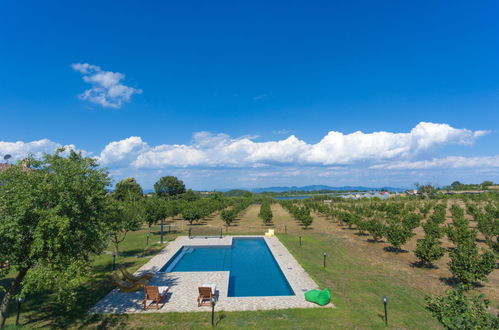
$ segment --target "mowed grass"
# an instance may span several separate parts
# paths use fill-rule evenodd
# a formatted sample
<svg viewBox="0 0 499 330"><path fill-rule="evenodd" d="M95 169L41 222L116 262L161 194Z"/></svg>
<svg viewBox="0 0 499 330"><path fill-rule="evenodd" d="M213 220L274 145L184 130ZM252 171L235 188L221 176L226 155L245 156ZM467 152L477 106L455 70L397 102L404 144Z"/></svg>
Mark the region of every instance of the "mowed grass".
<svg viewBox="0 0 499 330"><path fill-rule="evenodd" d="M367 259L350 249L344 241L329 234L309 233L302 238L302 247L299 246L298 236L282 234L279 238L321 288L329 287L333 294L332 302L336 305L336 309L294 309L267 311L241 312L216 312L215 322L217 327L231 329L236 328L281 328L304 329L352 328L384 328L382 296L387 296L389 300L388 307L389 328L439 328L438 324L424 308L424 297L426 293L410 285L404 274L385 270L375 265L371 265ZM21 315L21 324L28 327L84 328L119 327L146 328L176 328L180 329L199 328L211 328L211 312L181 313L158 313L119 315L85 315L87 310L110 291L114 287L108 279L111 269L112 255L101 255L94 262L94 275L79 291L77 306L68 312L53 302L48 292L35 297L28 297ZM121 247L124 256L119 261L134 271L142 265L161 248L158 235L152 235L153 243L149 249L145 249L145 231L130 233ZM15 321L15 308L12 308L7 324L12 326ZM323 252L327 253L327 268L323 268ZM166 237L172 239L177 235L170 235ZM147 255L138 259L136 255Z"/></svg>

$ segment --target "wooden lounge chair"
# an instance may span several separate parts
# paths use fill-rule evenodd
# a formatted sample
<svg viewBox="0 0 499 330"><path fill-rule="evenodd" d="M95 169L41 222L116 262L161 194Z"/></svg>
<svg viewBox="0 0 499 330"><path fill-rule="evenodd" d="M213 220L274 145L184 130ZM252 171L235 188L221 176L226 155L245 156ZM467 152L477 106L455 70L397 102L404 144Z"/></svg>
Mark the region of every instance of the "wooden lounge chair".
<svg viewBox="0 0 499 330"><path fill-rule="evenodd" d="M145 286L149 281L148 279L142 279L138 281L133 283L129 283L125 281L124 281L115 273L113 273L111 277L116 286L120 289L121 292L133 292Z"/></svg>
<svg viewBox="0 0 499 330"><path fill-rule="evenodd" d="M169 288L168 286L145 286L144 289L145 293L145 297L143 301L142 300L143 307L144 309L153 308L159 309L161 308L159 304L163 298L167 295ZM147 301L151 301L152 302L148 305L147 306Z"/></svg>
<svg viewBox="0 0 499 330"><path fill-rule="evenodd" d="M149 280L155 275L152 273L146 273L140 276L135 276L129 272L128 272L126 268L122 267L119 268L120 271L123 275L125 279L131 282L137 282L140 280L145 279Z"/></svg>
<svg viewBox="0 0 499 330"><path fill-rule="evenodd" d="M211 306L212 302L212 298L214 297L214 293L211 287L199 287L198 289L199 293L198 300L198 307L203 306Z"/></svg>

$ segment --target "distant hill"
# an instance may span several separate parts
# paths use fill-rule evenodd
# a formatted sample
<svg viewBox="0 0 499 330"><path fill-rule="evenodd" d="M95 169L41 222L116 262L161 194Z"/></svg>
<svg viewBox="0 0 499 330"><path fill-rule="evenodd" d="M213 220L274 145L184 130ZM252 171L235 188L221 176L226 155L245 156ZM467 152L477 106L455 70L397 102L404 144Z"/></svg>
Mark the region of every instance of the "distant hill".
<svg viewBox="0 0 499 330"><path fill-rule="evenodd" d="M354 186L349 186L335 187L324 185L311 185L299 187L295 186L287 187L275 187L257 188L250 190L255 193L268 192L275 192L280 193L278 192L301 191L317 191L321 190L342 191L366 191L381 190L383 189L389 191L393 191L398 192L407 190L406 188L386 187L376 187Z"/></svg>

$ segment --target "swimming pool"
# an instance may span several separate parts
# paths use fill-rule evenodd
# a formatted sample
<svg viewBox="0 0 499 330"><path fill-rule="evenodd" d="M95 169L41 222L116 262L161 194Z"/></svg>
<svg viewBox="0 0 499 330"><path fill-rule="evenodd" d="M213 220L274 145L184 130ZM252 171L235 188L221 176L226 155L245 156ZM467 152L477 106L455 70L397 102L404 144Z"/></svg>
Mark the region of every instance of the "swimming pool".
<svg viewBox="0 0 499 330"><path fill-rule="evenodd" d="M228 296L233 297L268 296L284 296L295 295L287 280L263 238L233 238L231 246L184 246L161 268L160 272L185 272L208 271L230 271L229 279Z"/></svg>

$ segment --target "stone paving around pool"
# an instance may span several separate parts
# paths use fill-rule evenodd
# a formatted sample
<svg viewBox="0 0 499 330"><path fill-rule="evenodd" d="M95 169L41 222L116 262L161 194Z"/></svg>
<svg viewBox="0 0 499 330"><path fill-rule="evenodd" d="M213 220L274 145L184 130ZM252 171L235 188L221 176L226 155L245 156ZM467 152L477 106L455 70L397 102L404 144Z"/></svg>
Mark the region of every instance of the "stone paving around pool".
<svg viewBox="0 0 499 330"><path fill-rule="evenodd" d="M167 296L163 301L162 309L155 309L143 310L141 302L144 297L144 291L140 290L130 293L123 293L115 289L93 307L90 309L89 313L117 313L180 312L211 311L211 307L205 306L197 307L198 288L204 284L216 284L218 297L215 309L229 311L265 310L295 308L335 308L332 303L322 307L306 301L304 297L304 292L318 288L317 284L313 281L279 240L275 237L264 237L267 244L294 292L294 296L237 297L228 297L229 271L197 272L178 272L162 273L158 271L183 246L204 245L232 245L232 237L250 237L248 236L225 236L221 238L194 238L190 239L186 236L180 236L136 272L135 275L151 272L156 273L148 285L167 286L171 287Z"/></svg>

